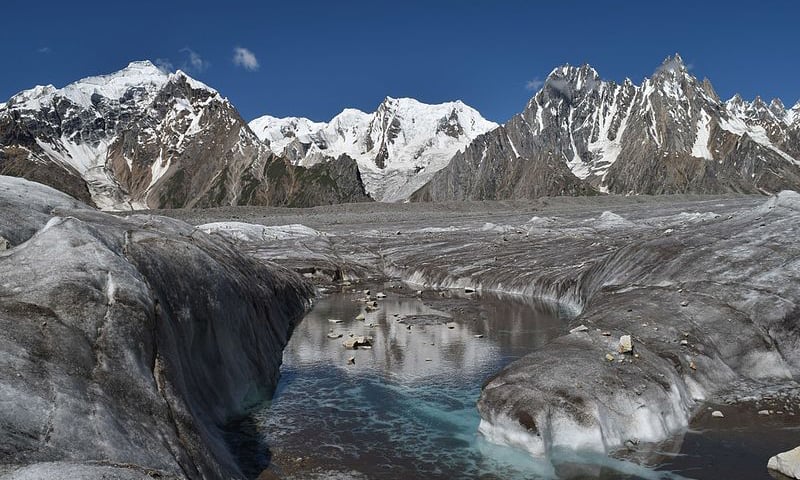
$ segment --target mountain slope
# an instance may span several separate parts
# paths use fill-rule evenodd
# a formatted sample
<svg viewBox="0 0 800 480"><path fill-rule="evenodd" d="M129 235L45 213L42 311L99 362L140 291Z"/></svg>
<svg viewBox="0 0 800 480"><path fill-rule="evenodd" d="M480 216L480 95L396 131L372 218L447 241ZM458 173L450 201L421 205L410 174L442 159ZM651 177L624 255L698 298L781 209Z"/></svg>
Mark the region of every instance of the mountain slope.
<svg viewBox="0 0 800 480"><path fill-rule="evenodd" d="M52 86L38 87L22 92L0 106L0 174L16 175L45 183L104 209L169 208L247 204L287 205L301 203L300 198L326 203L367 200L355 168L346 168L346 157L331 167L337 170L332 177L320 166L314 175L273 154L252 132L229 101L212 89L181 72L166 74L149 62L134 62L124 69L110 75L86 78L61 89ZM343 183L332 181L307 183L310 178L340 178L344 170L354 174ZM280 176L273 178L269 172L279 172Z"/></svg>
<svg viewBox="0 0 800 480"><path fill-rule="evenodd" d="M264 116L250 122L250 127L276 154L288 157L297 165L315 165L344 154L356 160L368 191L373 198L382 201L396 201L405 199L447 165L452 156L480 134L497 127L495 123L483 119L478 112L459 101L433 105L425 104L409 98L396 99L387 97L374 113L369 114L355 109L346 109L327 123L319 123L303 118L279 118Z"/></svg>
<svg viewBox="0 0 800 480"><path fill-rule="evenodd" d="M721 101L708 80L700 82L689 73L678 55L665 60L652 77L637 86L628 80L620 84L602 80L597 72L589 66L556 68L548 77L543 87L530 101L523 112L515 116L503 127L478 138L427 184L412 196L413 200L521 198L548 192L552 194L569 193L568 180L553 185L546 176L520 173L545 170L553 175L562 168L555 166L554 158L571 171L571 182L600 191L624 194L755 192L773 192L788 188L800 188L800 121L800 104L787 111L778 100L767 106L758 99L750 104L737 97L727 102ZM515 162L521 164L510 170L503 166Z"/></svg>

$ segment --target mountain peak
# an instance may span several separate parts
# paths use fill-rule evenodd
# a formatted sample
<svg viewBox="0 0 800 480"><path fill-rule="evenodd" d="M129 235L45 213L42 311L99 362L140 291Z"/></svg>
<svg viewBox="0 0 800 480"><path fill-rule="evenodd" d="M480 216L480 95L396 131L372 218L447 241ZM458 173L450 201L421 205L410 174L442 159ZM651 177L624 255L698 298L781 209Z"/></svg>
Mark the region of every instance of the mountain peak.
<svg viewBox="0 0 800 480"><path fill-rule="evenodd" d="M770 102L768 107L771 113L777 118L782 118L786 116L787 112L786 108L782 101L777 98L773 98Z"/></svg>
<svg viewBox="0 0 800 480"><path fill-rule="evenodd" d="M661 64L660 69L665 70L671 70L686 71L686 66L680 54L676 53L674 55L666 57Z"/></svg>
<svg viewBox="0 0 800 480"><path fill-rule="evenodd" d="M674 78L683 76L684 77L690 77L688 69L680 55L677 52L675 55L666 57L660 66L656 70L653 76L656 78L672 77Z"/></svg>
<svg viewBox="0 0 800 480"><path fill-rule="evenodd" d="M161 88L168 80L169 76L163 72L149 60L131 62L125 67L113 73L86 77L59 89L51 85L45 86L40 86L18 93L9 101L8 106L15 106L28 109L39 109L42 103L55 96L62 96L77 104L88 108L92 106L92 97L96 95L117 101L132 88L139 87L148 92L152 92Z"/></svg>
<svg viewBox="0 0 800 480"><path fill-rule="evenodd" d="M590 64L584 64L580 66L574 66L569 64L565 64L552 70L546 79L557 78L575 79L582 78L590 78L599 79L599 74Z"/></svg>
<svg viewBox="0 0 800 480"><path fill-rule="evenodd" d="M741 105L745 102L742 96L738 93L736 93L728 100L724 103L731 105L737 105L735 106Z"/></svg>
<svg viewBox="0 0 800 480"><path fill-rule="evenodd" d="M82 79L70 85L89 85L102 86L115 84L126 85L131 85L157 82L158 83L165 83L168 75L148 60L130 62L125 68L112 73L88 77Z"/></svg>
<svg viewBox="0 0 800 480"><path fill-rule="evenodd" d="M149 71L154 74L163 73L162 70L149 60L139 60L130 62L122 71L128 70Z"/></svg>
<svg viewBox="0 0 800 480"><path fill-rule="evenodd" d="M580 66L573 66L566 64L556 68L549 74L544 83L543 90L549 90L554 91L561 95L571 97L577 92L585 90L592 90L602 82L598 73L594 68L587 64Z"/></svg>
<svg viewBox="0 0 800 480"><path fill-rule="evenodd" d="M800 124L800 100L786 113L786 119L787 123L791 125L795 123Z"/></svg>
<svg viewBox="0 0 800 480"><path fill-rule="evenodd" d="M187 74L181 70L177 70L176 72L168 75L169 81L185 81L192 89L197 90L206 90L214 94L219 95L217 91L211 87L195 79Z"/></svg>

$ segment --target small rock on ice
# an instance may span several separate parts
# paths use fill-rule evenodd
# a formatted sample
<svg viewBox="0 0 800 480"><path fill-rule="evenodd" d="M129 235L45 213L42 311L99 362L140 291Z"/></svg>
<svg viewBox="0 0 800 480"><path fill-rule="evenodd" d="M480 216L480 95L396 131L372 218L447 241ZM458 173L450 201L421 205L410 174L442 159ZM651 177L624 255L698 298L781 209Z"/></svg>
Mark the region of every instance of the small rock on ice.
<svg viewBox="0 0 800 480"><path fill-rule="evenodd" d="M770 458L768 462L767 468L778 472L789 477L789 478L800 479L800 446L786 452L780 453Z"/></svg>
<svg viewBox="0 0 800 480"><path fill-rule="evenodd" d="M629 353L633 351L632 340L630 335L622 335L619 340L618 351L621 353Z"/></svg>

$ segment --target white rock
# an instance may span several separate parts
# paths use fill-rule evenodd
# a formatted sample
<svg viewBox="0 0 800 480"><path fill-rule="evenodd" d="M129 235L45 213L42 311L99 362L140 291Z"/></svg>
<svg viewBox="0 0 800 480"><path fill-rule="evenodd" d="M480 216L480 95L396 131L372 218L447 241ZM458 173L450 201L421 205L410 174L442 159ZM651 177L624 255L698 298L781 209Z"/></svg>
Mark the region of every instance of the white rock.
<svg viewBox="0 0 800 480"><path fill-rule="evenodd" d="M379 292L374 296L379 299L386 298L386 294L382 292Z"/></svg>
<svg viewBox="0 0 800 480"><path fill-rule="evenodd" d="M712 417L720 418L724 418L724 414L720 411L718 410L716 410L711 413Z"/></svg>
<svg viewBox="0 0 800 480"><path fill-rule="evenodd" d="M770 415L770 414L769 410L760 410L756 413L758 413L758 415Z"/></svg>
<svg viewBox="0 0 800 480"><path fill-rule="evenodd" d="M630 335L624 335L620 337L619 342L618 351L621 353L628 353L633 351L632 339Z"/></svg>
<svg viewBox="0 0 800 480"><path fill-rule="evenodd" d="M572 329L571 329L569 333L575 333L584 332L588 331L588 327L582 324L578 326Z"/></svg>
<svg viewBox="0 0 800 480"><path fill-rule="evenodd" d="M768 462L767 468L778 472L791 478L800 479L800 446L790 450L779 454L770 458Z"/></svg>

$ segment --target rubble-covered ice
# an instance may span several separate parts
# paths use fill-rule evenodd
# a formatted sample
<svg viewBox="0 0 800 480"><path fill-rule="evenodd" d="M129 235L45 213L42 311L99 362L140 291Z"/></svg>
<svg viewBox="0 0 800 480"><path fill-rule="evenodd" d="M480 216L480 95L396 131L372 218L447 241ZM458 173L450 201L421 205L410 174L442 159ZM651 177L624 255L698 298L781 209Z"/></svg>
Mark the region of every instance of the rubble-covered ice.
<svg viewBox="0 0 800 480"><path fill-rule="evenodd" d="M326 234L300 224L295 224L275 226L267 226L241 222L217 222L200 225L197 228L207 233L217 233L240 241L255 242L274 240L282 240L312 236L323 236Z"/></svg>
<svg viewBox="0 0 800 480"><path fill-rule="evenodd" d="M246 478L225 439L229 421L268 396L277 379L282 350L296 321L306 310L314 290L295 273L241 254L229 244L175 219L146 215L119 217L93 210L47 187L20 179L0 176L0 236L10 240L10 248L0 252L0 401L1 475L11 471L11 478Z"/></svg>
<svg viewBox="0 0 800 480"><path fill-rule="evenodd" d="M362 275L395 277L427 287L506 292L555 301L571 325L585 324L587 332L563 336L511 364L485 383L478 406L482 419L480 430L490 440L515 445L531 453L547 454L571 445L603 454L665 439L685 429L703 401L744 379L781 383L800 376L800 334L796 327L800 297L800 245L796 242L799 226L800 195L791 191L770 198L741 196L645 198L549 199L548 204L534 203L479 210L476 205L441 208L436 205L411 205L368 222L345 216L321 219L312 226L319 231L336 231L336 241L322 245L312 237L296 241L306 249L278 244L257 249L260 256L276 255L295 268L324 259L342 270L357 264ZM619 338L630 335L632 351L619 353ZM365 235L368 230L387 232L401 231L401 235ZM425 234L423 229L452 228Z"/></svg>

